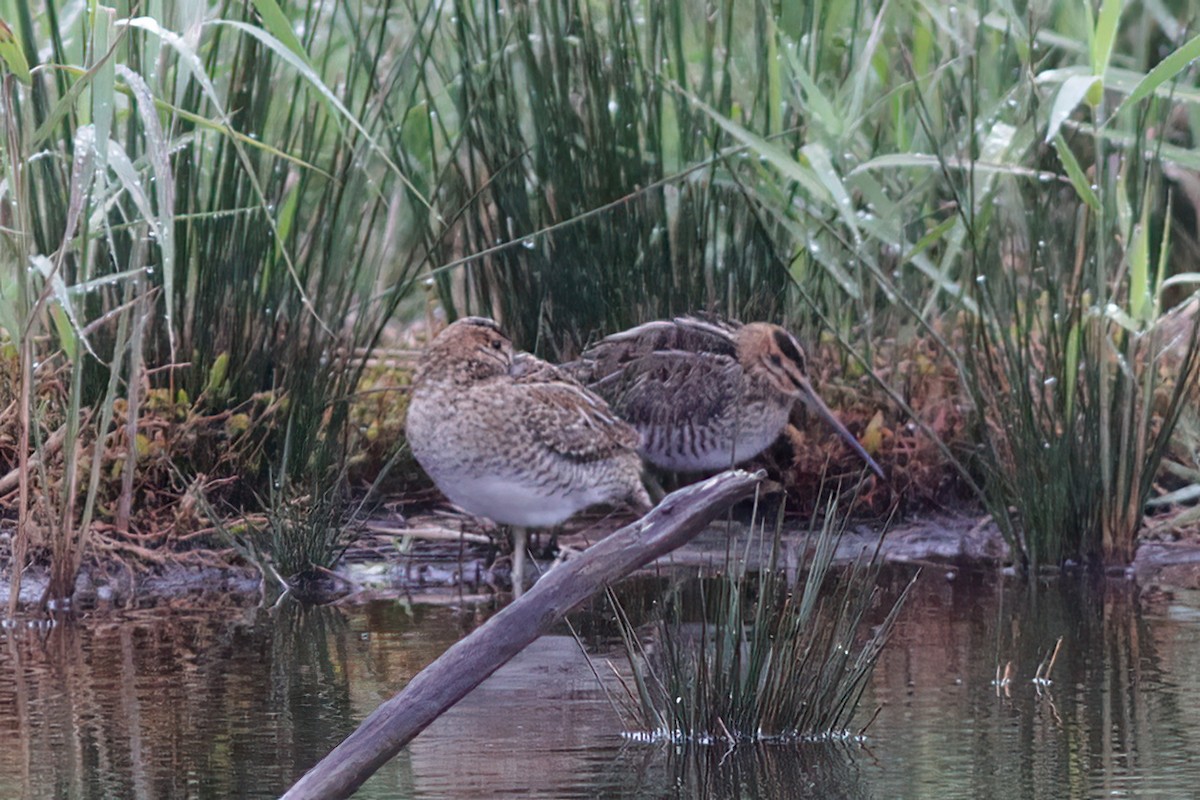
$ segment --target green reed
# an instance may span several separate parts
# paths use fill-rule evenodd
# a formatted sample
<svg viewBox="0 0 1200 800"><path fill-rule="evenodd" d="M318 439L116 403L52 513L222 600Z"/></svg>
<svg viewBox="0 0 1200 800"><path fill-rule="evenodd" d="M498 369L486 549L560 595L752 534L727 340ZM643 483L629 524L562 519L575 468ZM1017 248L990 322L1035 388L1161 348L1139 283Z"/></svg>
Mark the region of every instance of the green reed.
<svg viewBox="0 0 1200 800"><path fill-rule="evenodd" d="M282 9L272 0L248 4L231 2L80 7L51 1L0 3L5 72L2 98L6 226L0 234L6 276L0 301L0 324L20 350L22 398L15 411L21 442L19 565L26 547L51 550L55 569L51 596L68 596L97 514L116 527L105 546L137 550L128 519L145 495L132 474L145 466L139 448L159 442L162 421L146 415L150 399L164 400L192 423L166 446L184 481L242 482L223 496L237 506L248 504L275 469L300 484L339 475L350 440L347 408L361 368L352 352L373 343L415 277L431 205L424 176L429 150L396 130L414 102L423 33L413 8L386 2ZM397 20L405 20L401 41L385 35ZM50 43L42 64L33 43ZM109 479L123 464L118 486ZM19 53L33 70L21 71Z"/></svg>
<svg viewBox="0 0 1200 800"><path fill-rule="evenodd" d="M1191 156L1178 147L1181 135L1171 82L1180 78L1188 54L1200 53L1200 38L1189 40L1148 73L1108 66L1115 57L1128 64L1131 57L1118 52L1120 4L1104 3L1099 16L1076 21L1091 28L1083 65L1045 69L1033 59L1034 83L1011 98L1015 114L1008 139L1039 159L1037 179L981 192L962 186L955 199L973 245L973 296L980 309L967 326L971 336L963 382L980 411L978 429L988 505L1021 560L1033 566L1059 564L1067 560L1119 566L1133 560L1146 503L1184 404L1194 390L1200 337L1190 302L1170 308L1167 293L1195 283L1195 274L1179 274L1176 227L1191 212L1180 170ZM1134 49L1149 32L1131 21L1124 43Z"/></svg>

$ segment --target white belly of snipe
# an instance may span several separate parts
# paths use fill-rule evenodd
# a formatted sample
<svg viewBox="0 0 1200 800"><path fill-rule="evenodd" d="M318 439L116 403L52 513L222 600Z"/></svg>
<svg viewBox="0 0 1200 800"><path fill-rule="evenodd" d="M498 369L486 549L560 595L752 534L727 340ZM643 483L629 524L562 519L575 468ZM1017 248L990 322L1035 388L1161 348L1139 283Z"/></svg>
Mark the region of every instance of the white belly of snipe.
<svg viewBox="0 0 1200 800"><path fill-rule="evenodd" d="M567 490L534 486L526 481L495 475L473 477L457 476L434 476L439 488L454 503L472 514L487 517L499 523L527 527L544 527L560 524L579 510L607 500L604 495L591 487L572 487Z"/></svg>

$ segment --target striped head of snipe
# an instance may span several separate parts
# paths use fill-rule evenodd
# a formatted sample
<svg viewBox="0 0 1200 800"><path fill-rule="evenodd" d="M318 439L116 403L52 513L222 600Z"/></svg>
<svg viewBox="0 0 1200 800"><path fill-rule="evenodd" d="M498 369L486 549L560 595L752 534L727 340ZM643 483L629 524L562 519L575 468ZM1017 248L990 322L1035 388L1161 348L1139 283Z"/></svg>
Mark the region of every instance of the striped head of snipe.
<svg viewBox="0 0 1200 800"><path fill-rule="evenodd" d="M814 394L808 375L807 358L803 349L793 336L782 327L770 323L754 322L743 325L735 334L738 360L746 374L764 382L779 394L791 397Z"/></svg>
<svg viewBox="0 0 1200 800"><path fill-rule="evenodd" d="M885 477L882 469L833 413L815 390L810 379L806 354L794 337L782 327L769 323L756 322L745 324L736 334L738 359L745 373L784 396L800 400L817 413L845 440L879 477Z"/></svg>
<svg viewBox="0 0 1200 800"><path fill-rule="evenodd" d="M486 379L509 374L513 363L513 344L493 320L480 317L466 317L456 321L443 330L430 344L425 352L414 376L414 385L435 384L467 385Z"/></svg>

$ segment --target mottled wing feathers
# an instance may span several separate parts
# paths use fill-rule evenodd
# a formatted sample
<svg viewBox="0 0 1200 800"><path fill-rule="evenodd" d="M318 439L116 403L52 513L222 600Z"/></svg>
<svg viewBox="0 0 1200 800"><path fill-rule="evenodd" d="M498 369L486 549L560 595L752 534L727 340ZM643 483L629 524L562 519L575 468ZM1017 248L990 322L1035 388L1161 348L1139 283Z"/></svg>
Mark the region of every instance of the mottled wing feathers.
<svg viewBox="0 0 1200 800"><path fill-rule="evenodd" d="M568 370L570 365L558 367L526 352L516 352L513 357L510 374L514 381L519 384L532 383L561 382L575 385L576 380Z"/></svg>
<svg viewBox="0 0 1200 800"><path fill-rule="evenodd" d="M514 382L526 393L525 401L520 404L522 424L540 441L559 454L584 461L609 457L621 449L637 450L641 440L636 431L613 414L605 401L582 386L563 369L527 353L518 353L514 357L510 373Z"/></svg>
<svg viewBox="0 0 1200 800"><path fill-rule="evenodd" d="M736 337L738 332L744 325L740 322L711 315L677 317L672 322L676 330L674 347L689 351L717 353L736 357Z"/></svg>
<svg viewBox="0 0 1200 800"><path fill-rule="evenodd" d="M615 416L604 401L578 384L558 382L529 382L521 385L527 401L520 404L516 412L520 424L541 444L560 455L582 461L589 461L610 458L622 450L634 451L640 446L640 436L635 430Z"/></svg>
<svg viewBox="0 0 1200 800"><path fill-rule="evenodd" d="M624 370L627 365L654 353L666 351L720 355L736 358L736 345L733 337L737 329L737 324L719 320L708 320L695 317L681 317L670 321L654 321L607 337L585 351L577 366L576 372L585 383L592 383Z"/></svg>
<svg viewBox="0 0 1200 800"><path fill-rule="evenodd" d="M610 402L619 416L638 429L670 427L682 419L694 425L705 425L724 414L731 398L737 395L742 379L742 369L737 360L729 356L710 353L665 350L648 354L628 363L622 371L609 376L590 387Z"/></svg>
<svg viewBox="0 0 1200 800"><path fill-rule="evenodd" d="M723 414L731 397L736 396L743 377L734 339L740 324L715 318L681 317L674 320L651 322L606 338L587 350L579 361L566 367L608 401L620 417L639 429L668 427L679 420L689 420L692 424L703 425Z"/></svg>

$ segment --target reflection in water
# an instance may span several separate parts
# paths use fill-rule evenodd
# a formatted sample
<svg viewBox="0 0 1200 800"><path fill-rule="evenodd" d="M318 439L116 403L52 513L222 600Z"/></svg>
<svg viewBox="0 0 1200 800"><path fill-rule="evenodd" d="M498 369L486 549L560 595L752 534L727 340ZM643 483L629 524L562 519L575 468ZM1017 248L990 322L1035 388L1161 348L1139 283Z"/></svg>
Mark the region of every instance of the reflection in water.
<svg viewBox="0 0 1200 800"><path fill-rule="evenodd" d="M870 737L877 771L870 781L882 797L896 793L992 798L1019 796L1087 797L1135 792L1138 796L1191 794L1195 771L1185 767L1200 741L1200 706L1194 700L1200 687L1200 624L1194 619L1181 622L1163 615L1159 602L1140 599L1136 586L1122 581L1056 581L1037 587L960 580L953 583L924 582L876 668L873 692L864 699L864 707L886 703ZM1042 691L1030 681L1060 635L1064 643L1048 688ZM998 668L1012 661L1016 677L1007 691L992 686Z"/></svg>
<svg viewBox="0 0 1200 800"><path fill-rule="evenodd" d="M381 648L372 641L366 618L350 620L337 610L289 604L271 612L246 612L235 620L225 615L155 614L67 623L44 631L21 628L5 630L0 655L0 797L61 798L275 796L357 724L359 718L461 635L456 624L421 626L423 613L396 622ZM356 707L351 693L364 687L356 679L381 666L396 683L382 692L368 692L364 706ZM408 636L402 648L390 647Z"/></svg>
<svg viewBox="0 0 1200 800"><path fill-rule="evenodd" d="M831 800L855 800L872 797L861 781L856 764L858 753L844 745L827 743L808 745L749 745L726 751L723 747L689 748L682 753L674 753L667 760L668 774L675 779L681 797L716 798L827 798Z"/></svg>
<svg viewBox="0 0 1200 800"><path fill-rule="evenodd" d="M434 724L365 786L359 797L453 798L642 796L655 797L1087 797L1117 794L1185 796L1193 792L1197 770L1189 764L1200 743L1200 600L1142 596L1130 583L1055 581L1031 590L1018 583L929 577L919 584L874 675L860 709L861 725L882 705L864 746L671 747L630 742L621 736L622 722L572 637L545 636ZM487 617L491 609L375 604L349 609L299 607L202 614L157 611L128 616L95 615L48 629L0 629L0 797L67 798L275 797L435 656ZM602 604L576 620L593 649L611 646ZM633 589L628 606L652 618L665 583L648 581ZM1040 691L1030 680L1059 635L1065 640L1049 687ZM1015 679L1006 691L993 686L997 667L1012 661ZM899 591L907 576L897 572L893 589ZM593 662L606 675L610 671L602 656Z"/></svg>

